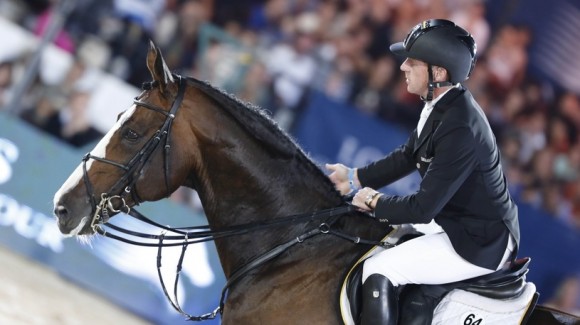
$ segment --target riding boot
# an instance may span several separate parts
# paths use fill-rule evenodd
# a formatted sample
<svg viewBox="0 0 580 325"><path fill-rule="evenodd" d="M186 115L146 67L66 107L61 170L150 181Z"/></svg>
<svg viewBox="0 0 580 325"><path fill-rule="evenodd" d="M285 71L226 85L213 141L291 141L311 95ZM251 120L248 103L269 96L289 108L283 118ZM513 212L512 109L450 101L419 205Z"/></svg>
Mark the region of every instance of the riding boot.
<svg viewBox="0 0 580 325"><path fill-rule="evenodd" d="M389 280L389 279L379 274L371 274L363 284L362 295L362 302L361 325L396 325L397 323L398 309L396 289Z"/></svg>

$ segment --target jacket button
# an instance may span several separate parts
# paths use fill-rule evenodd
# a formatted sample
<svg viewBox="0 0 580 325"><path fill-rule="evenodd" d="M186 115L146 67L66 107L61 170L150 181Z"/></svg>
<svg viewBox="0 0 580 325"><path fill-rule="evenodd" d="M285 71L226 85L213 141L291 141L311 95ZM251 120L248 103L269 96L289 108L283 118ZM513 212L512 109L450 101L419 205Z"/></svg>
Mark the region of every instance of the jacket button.
<svg viewBox="0 0 580 325"><path fill-rule="evenodd" d="M420 163L417 163L416 166L419 170L421 166Z"/></svg>

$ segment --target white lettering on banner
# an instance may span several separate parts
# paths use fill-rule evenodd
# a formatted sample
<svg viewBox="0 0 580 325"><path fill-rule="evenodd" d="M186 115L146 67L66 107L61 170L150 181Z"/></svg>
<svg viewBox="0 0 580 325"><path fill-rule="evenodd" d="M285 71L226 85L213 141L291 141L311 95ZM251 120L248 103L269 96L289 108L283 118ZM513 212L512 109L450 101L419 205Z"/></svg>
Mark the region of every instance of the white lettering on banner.
<svg viewBox="0 0 580 325"><path fill-rule="evenodd" d="M60 233L53 219L42 213L38 212L27 206L19 203L17 200L7 195L0 193L0 226L13 227L18 234L26 238L35 240L40 245L48 248L57 253L62 252L64 247L62 241L64 238Z"/></svg>
<svg viewBox="0 0 580 325"><path fill-rule="evenodd" d="M6 183L11 178L12 174L12 169L11 164L15 162L18 159L19 153L18 147L12 142L4 138L0 138L0 184Z"/></svg>

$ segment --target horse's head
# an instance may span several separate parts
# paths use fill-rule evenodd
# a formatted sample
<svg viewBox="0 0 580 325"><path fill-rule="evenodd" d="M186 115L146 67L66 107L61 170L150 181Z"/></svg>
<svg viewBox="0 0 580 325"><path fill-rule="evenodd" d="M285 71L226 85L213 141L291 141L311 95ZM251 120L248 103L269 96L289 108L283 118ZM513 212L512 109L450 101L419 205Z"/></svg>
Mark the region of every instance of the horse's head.
<svg viewBox="0 0 580 325"><path fill-rule="evenodd" d="M135 100L134 105L120 115L116 123L91 152L86 155L80 164L54 196L54 211L61 233L68 235L81 235L94 233L94 224L105 221L111 216L143 201L155 201L167 196L182 184L192 159L181 152L178 158L171 146L176 145L184 139L178 135L185 128L178 121L178 111L185 92L185 81L173 76L168 69L159 50L151 43L147 58L147 66L153 78L153 82L145 84L143 91Z"/></svg>

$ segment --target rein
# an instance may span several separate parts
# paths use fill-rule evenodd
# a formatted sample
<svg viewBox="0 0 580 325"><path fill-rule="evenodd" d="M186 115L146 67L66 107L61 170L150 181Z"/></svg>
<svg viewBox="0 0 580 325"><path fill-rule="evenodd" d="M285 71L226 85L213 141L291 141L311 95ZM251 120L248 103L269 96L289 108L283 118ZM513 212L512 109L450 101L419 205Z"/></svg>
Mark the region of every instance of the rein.
<svg viewBox="0 0 580 325"><path fill-rule="evenodd" d="M121 233L134 237L158 241L154 242L137 241L111 233L99 224L95 226L96 232L106 237L133 245L151 247L157 247L157 271L162 290L174 309L188 320L195 321L201 321L213 319L223 312L228 290L233 284L253 270L272 260L296 244L302 243L306 240L320 234L330 234L357 244L374 245L389 247L388 243L379 241L362 239L356 236L352 236L331 228L339 217L357 210L355 206L349 204L342 206L308 213L293 215L277 219L260 222L254 222L222 228L217 230L210 230L210 226L172 227L162 225L150 219L133 208L126 214L138 220L161 229L160 235L132 231L107 222L102 225ZM233 272L222 289L219 306L211 312L198 316L193 316L185 312L180 305L177 296L177 290L182 264L188 245L230 237L270 228L277 226L311 221L332 218L328 221L322 221L319 225L292 239L269 250L250 261ZM162 262L162 248L181 246L181 253L178 262L173 294L174 298L170 296L161 272ZM176 235L166 235L170 232Z"/></svg>

